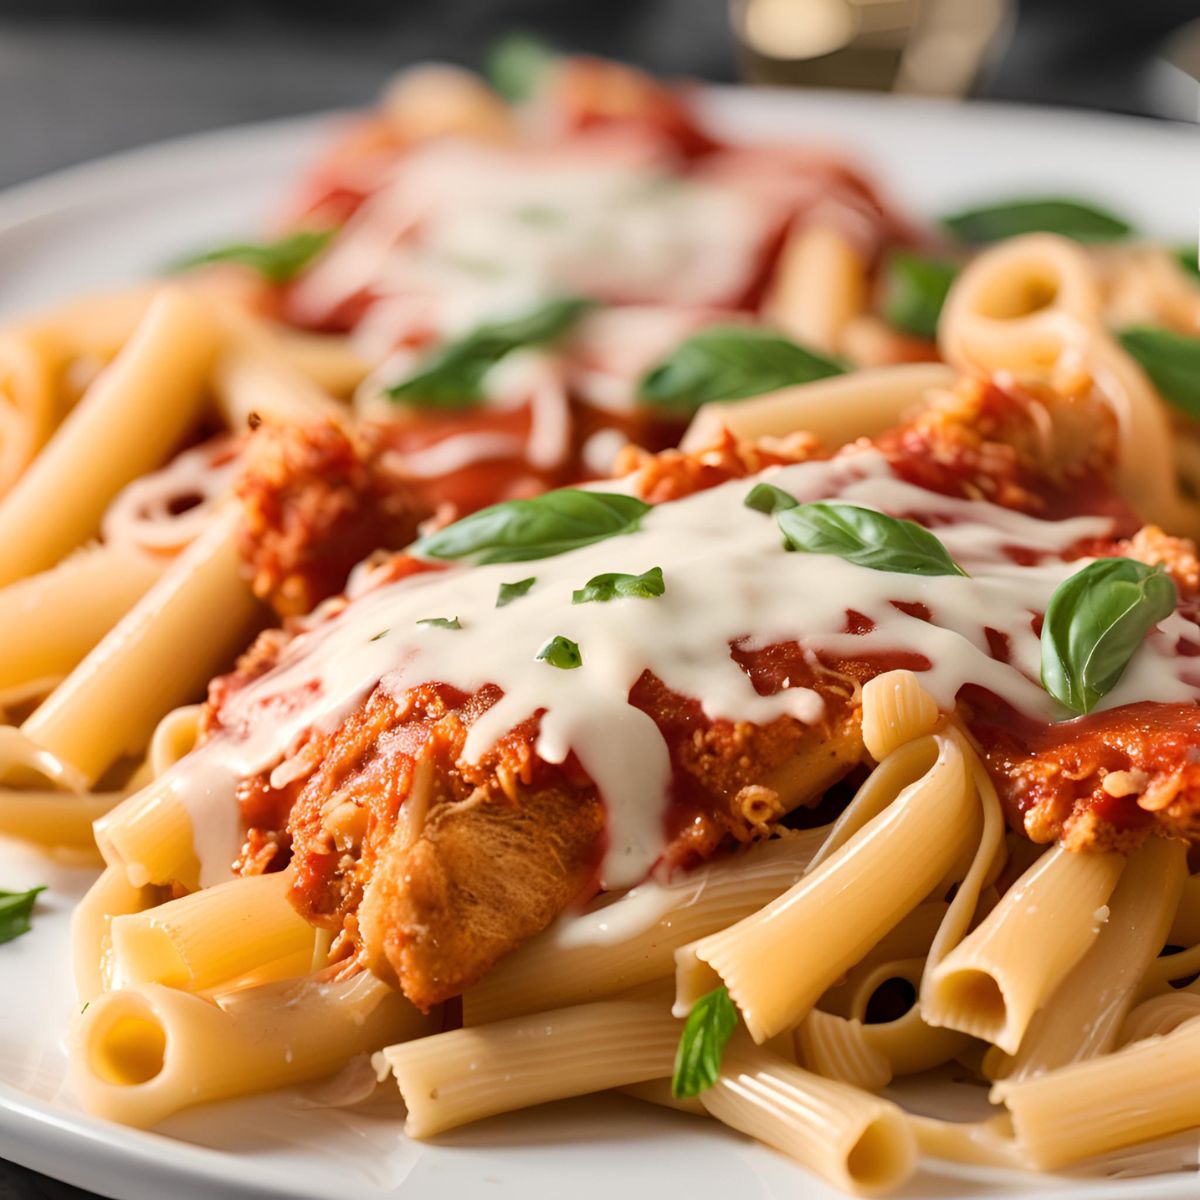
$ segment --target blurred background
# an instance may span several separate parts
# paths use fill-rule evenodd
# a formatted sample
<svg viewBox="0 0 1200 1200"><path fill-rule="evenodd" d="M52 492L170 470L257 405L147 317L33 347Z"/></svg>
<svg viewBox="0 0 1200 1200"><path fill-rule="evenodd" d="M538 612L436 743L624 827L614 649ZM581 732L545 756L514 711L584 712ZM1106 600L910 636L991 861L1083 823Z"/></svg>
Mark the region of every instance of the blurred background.
<svg viewBox="0 0 1200 1200"><path fill-rule="evenodd" d="M0 0L0 187L61 166L160 138L259 119L367 103L396 68L431 57L477 67L496 38L515 29L539 35L560 49L610 55L668 75L802 87L844 87L1080 106L1175 120L1200 120L1200 0L253 0Z"/></svg>

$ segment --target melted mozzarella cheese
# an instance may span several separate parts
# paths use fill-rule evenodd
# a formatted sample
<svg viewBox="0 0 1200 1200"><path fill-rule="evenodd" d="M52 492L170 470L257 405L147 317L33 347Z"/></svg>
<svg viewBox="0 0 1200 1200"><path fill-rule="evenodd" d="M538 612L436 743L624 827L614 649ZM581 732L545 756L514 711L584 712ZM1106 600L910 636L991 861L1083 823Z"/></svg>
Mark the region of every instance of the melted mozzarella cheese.
<svg viewBox="0 0 1200 1200"><path fill-rule="evenodd" d="M222 715L228 729L178 765L172 785L197 825L196 844L210 879L234 856L238 838L234 781L277 765L308 726L331 731L380 684L394 695L435 680L469 693L493 683L504 695L470 727L464 757L477 762L512 727L542 711L536 751L545 762L560 763L573 751L607 805L610 842L602 873L605 888L626 887L643 879L661 852L671 772L666 743L651 718L628 703L630 689L647 669L676 692L696 699L709 719L765 722L786 714L808 724L821 718L824 704L818 692L796 686L762 696L730 655L731 642L754 647L795 641L808 653L854 657L908 651L930 660L921 682L945 710L968 682L982 685L1026 713L1050 722L1063 714L1038 683L1040 648L1032 626L1059 584L1084 564L1057 559L1082 539L1109 535L1112 522L1095 516L1048 522L980 501L947 498L899 480L878 451L863 447L826 461L774 469L763 476L802 501L833 498L920 520L935 532L969 576L926 577L869 570L833 556L786 552L775 519L743 505L755 479L735 481L651 510L638 531L549 559L507 565L457 566L380 587L290 643L276 668L232 697ZM1196 627L1175 613L1150 634L1101 708L1139 701L1196 701L1200 687L1174 646ZM573 605L571 592L605 571L640 573L662 568L666 595ZM535 658L543 643L558 634L579 644L583 666L563 671ZM532 575L538 580L525 596L497 609L499 585ZM1008 638L1010 662L991 657L986 626ZM866 634L845 633L848 608L875 623ZM1013 546L1041 557L1037 565L1017 565L1007 551ZM461 630L417 625L418 620L458 617ZM896 603L925 605L932 619L921 620L897 609Z"/></svg>
<svg viewBox="0 0 1200 1200"><path fill-rule="evenodd" d="M744 292L767 234L777 221L776 211L722 184L672 176L662 164L577 152L541 153L444 140L409 154L390 183L371 198L297 288L294 300L309 320L320 320L358 293L369 292L380 315L368 323L373 348L390 338L390 347L410 332L408 319L444 338L460 336L483 322L522 313L548 296L571 293L635 303L727 304ZM393 324L383 330L384 313Z"/></svg>

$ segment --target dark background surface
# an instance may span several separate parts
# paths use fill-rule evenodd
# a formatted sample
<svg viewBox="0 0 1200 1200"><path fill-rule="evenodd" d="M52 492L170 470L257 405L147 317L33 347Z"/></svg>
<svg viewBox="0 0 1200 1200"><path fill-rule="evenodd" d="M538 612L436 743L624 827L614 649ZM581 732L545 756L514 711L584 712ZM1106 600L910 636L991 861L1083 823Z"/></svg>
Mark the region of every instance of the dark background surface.
<svg viewBox="0 0 1200 1200"><path fill-rule="evenodd" d="M327 0L319 4L301 0L209 0L202 4L148 0L106 3L89 0L0 0L0 187L26 180L49 170L154 140L254 120L368 103L396 68L431 57L475 67L498 36L515 28L535 32L562 48L614 56L660 72L731 83L740 69L724 0ZM1159 116L1165 108L1155 62L1170 36L1200 17L1200 0L1021 0L994 42L971 92L986 98L1076 105ZM86 1200L89 1194L0 1161L0 1200ZM1172 115L1198 117L1176 107Z"/></svg>
<svg viewBox="0 0 1200 1200"><path fill-rule="evenodd" d="M476 66L498 36L515 28L537 32L564 49L616 56L662 73L725 81L737 79L738 65L725 0L328 0L208 0L204 5L173 1L0 0L0 186L30 178L54 168L160 138L247 121L366 103L397 67L431 57ZM1150 66L1171 32L1200 19L1200 0L1019 0L994 46L973 92L991 98L1084 105L1134 113L1162 111Z"/></svg>

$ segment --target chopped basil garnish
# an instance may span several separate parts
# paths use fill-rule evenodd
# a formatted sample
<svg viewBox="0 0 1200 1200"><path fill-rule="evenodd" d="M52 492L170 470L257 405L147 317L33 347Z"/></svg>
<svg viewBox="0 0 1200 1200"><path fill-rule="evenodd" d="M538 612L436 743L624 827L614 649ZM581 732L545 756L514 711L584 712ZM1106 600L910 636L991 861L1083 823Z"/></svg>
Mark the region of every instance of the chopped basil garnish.
<svg viewBox="0 0 1200 1200"><path fill-rule="evenodd" d="M686 416L705 403L741 399L843 373L845 365L810 351L783 336L761 328L732 326L710 328L696 333L680 344L667 359L649 371L639 383L638 398L642 404Z"/></svg>
<svg viewBox="0 0 1200 1200"><path fill-rule="evenodd" d="M1126 329L1117 334L1122 346L1141 366L1164 399L1190 417L1200 420L1200 338L1153 326L1139 326Z"/></svg>
<svg viewBox="0 0 1200 1200"><path fill-rule="evenodd" d="M483 400L482 384L486 373L503 358L519 348L550 343L563 336L595 302L577 297L565 297L548 301L516 318L481 325L468 334L433 351L411 376L385 388L387 397L420 407L457 408L475 406Z"/></svg>
<svg viewBox="0 0 1200 1200"><path fill-rule="evenodd" d="M503 502L486 508L420 540L412 548L413 552L437 559L470 559L479 564L527 561L550 557L636 530L651 506L631 495L561 488L534 498Z"/></svg>
<svg viewBox="0 0 1200 1200"><path fill-rule="evenodd" d="M524 596L536 582L536 577L530 577L511 583L500 583L495 607L499 608L506 606L515 600Z"/></svg>
<svg viewBox="0 0 1200 1200"><path fill-rule="evenodd" d="M1031 198L979 207L943 217L941 223L965 242L977 244L988 243L1033 232L1048 232L1083 242L1115 241L1129 235L1131 227L1118 216L1087 203L1069 199Z"/></svg>
<svg viewBox="0 0 1200 1200"><path fill-rule="evenodd" d="M313 230L298 232L272 242L258 243L234 243L189 256L173 264L172 271L181 271L215 263L233 263L251 268L273 284L283 284L291 280L309 265L327 247L336 230Z"/></svg>
<svg viewBox="0 0 1200 1200"><path fill-rule="evenodd" d="M799 503L793 496L772 484L760 482L754 486L744 499L745 506L765 514L772 515L783 510L796 507Z"/></svg>
<svg viewBox="0 0 1200 1200"><path fill-rule="evenodd" d="M691 1098L712 1087L719 1078L724 1052L737 1026L738 1014L726 987L720 986L696 1001L687 1017L677 1050L672 1081L672 1094L677 1098Z"/></svg>
<svg viewBox="0 0 1200 1200"><path fill-rule="evenodd" d="M965 575L936 536L915 522L894 518L873 510L849 504L832 502L813 502L777 511L775 515L789 550L838 556L857 565L880 571L931 576Z"/></svg>
<svg viewBox="0 0 1200 1200"><path fill-rule="evenodd" d="M884 274L883 315L889 324L900 331L930 340L936 336L938 322L944 302L957 273L957 266L945 260L921 255L908 251L898 250L889 255Z"/></svg>
<svg viewBox="0 0 1200 1200"><path fill-rule="evenodd" d="M1105 558L1091 563L1058 586L1045 612L1041 638L1041 681L1047 692L1077 714L1087 714L1114 687L1149 631L1174 611L1177 598L1175 584L1161 567L1151 567L1127 558Z"/></svg>
<svg viewBox="0 0 1200 1200"><path fill-rule="evenodd" d="M373 642L380 640L388 634L389 630L385 629L372 636L369 640Z"/></svg>
<svg viewBox="0 0 1200 1200"><path fill-rule="evenodd" d="M572 603L605 602L620 598L653 598L662 596L665 592L665 584L661 567L654 567L640 575L609 573L595 576L582 588L572 592Z"/></svg>
<svg viewBox="0 0 1200 1200"><path fill-rule="evenodd" d="M583 662L581 652L577 643L561 635L556 635L544 644L538 652L535 658L559 669L573 669L581 667Z"/></svg>
<svg viewBox="0 0 1200 1200"><path fill-rule="evenodd" d="M0 943L8 942L30 931L32 912L38 895L45 890L45 886L38 886L23 892L0 891Z"/></svg>
<svg viewBox="0 0 1200 1200"><path fill-rule="evenodd" d="M419 620L415 623L420 626L456 630L463 628L458 618L453 618L428 618Z"/></svg>
<svg viewBox="0 0 1200 1200"><path fill-rule="evenodd" d="M546 43L528 34L513 33L504 37L491 48L487 55L486 74L493 87L510 103L519 103L529 99L535 94L550 68L554 65L558 57Z"/></svg>
<svg viewBox="0 0 1200 1200"><path fill-rule="evenodd" d="M1200 248L1196 244L1179 248L1176 253L1178 261L1185 271L1189 272L1193 277L1200 278Z"/></svg>

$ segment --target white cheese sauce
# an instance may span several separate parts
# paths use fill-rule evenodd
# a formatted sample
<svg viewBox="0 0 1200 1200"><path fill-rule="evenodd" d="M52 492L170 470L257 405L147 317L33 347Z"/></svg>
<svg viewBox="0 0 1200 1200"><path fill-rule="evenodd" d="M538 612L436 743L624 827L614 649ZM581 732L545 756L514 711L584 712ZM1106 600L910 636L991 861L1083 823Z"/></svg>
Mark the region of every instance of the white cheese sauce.
<svg viewBox="0 0 1200 1200"><path fill-rule="evenodd" d="M824 714L821 695L799 686L763 697L730 655L731 642L751 647L796 641L805 651L857 657L906 651L930 660L921 682L944 710L968 682L984 686L1025 713L1050 722L1064 714L1038 684L1039 641L1032 627L1057 585L1084 564L1055 560L1082 539L1110 534L1111 520L1097 516L1047 522L983 502L947 498L897 479L881 453L867 446L826 461L776 468L762 476L802 501L835 498L921 521L931 527L969 576L926 577L869 570L836 557L785 551L776 520L743 504L756 478L734 481L649 511L639 531L545 560L479 567L455 566L379 587L287 646L277 667L232 697L222 714L227 729L176 766L172 786L191 814L206 879L218 878L236 851L239 833L233 794L236 779L275 767L309 726L330 732L380 684L395 696L425 682L445 682L467 693L493 683L504 695L470 727L464 757L478 762L507 731L541 710L537 755L557 764L573 751L607 806L609 847L601 873L605 889L628 887L643 879L663 850L670 772L667 745L651 718L628 703L630 689L647 669L677 693L693 697L709 718L763 723L785 714L811 724ZM1196 636L1196 625L1174 613L1149 635L1101 709L1141 701L1195 701L1200 695L1197 663L1174 653L1180 636ZM660 566L667 589L662 597L572 605L572 592L601 572L639 573ZM565 671L535 658L541 646L557 634L578 643L583 666ZM525 596L496 609L498 586L531 576L538 580ZM988 650L987 626L1008 638L1010 663L997 661ZM848 608L869 617L874 628L860 635L845 634ZM1016 565L1006 546L1046 555L1037 566ZM894 602L924 605L932 616L927 622L899 611ZM457 617L461 630L417 625L418 620Z"/></svg>

